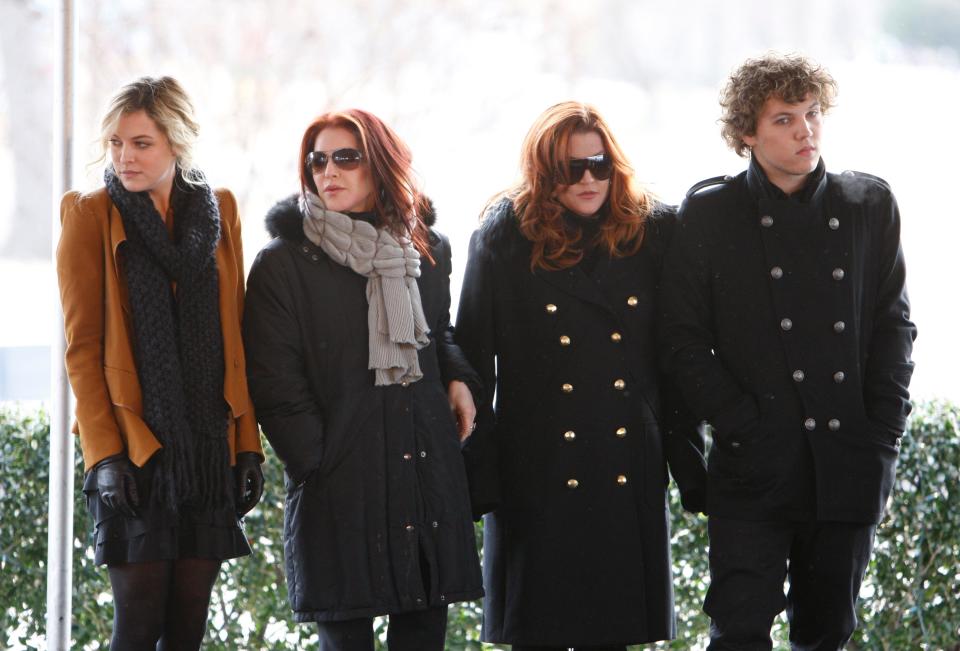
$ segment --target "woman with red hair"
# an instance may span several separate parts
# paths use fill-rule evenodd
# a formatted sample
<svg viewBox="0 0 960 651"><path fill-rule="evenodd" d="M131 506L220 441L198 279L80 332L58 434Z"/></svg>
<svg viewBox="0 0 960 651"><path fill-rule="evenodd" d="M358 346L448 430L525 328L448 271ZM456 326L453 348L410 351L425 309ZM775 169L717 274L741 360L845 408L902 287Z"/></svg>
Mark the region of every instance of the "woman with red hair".
<svg viewBox="0 0 960 651"><path fill-rule="evenodd" d="M452 339L449 321L451 253L448 240L433 230L434 212L414 180L409 149L387 125L369 112L354 109L321 115L305 130L300 147L300 193L276 205L267 216L267 227L274 238L259 254L250 272L244 323L250 389L262 430L285 467L287 489L284 540L289 598L297 620L318 622L321 650L372 651L374 616L390 615L387 643L393 651L444 649L447 604L480 597L482 589L460 443L473 429L479 380Z"/></svg>
<svg viewBox="0 0 960 651"><path fill-rule="evenodd" d="M458 315L456 339L497 403L481 407L477 431L465 448L475 516L488 512L484 524L484 641L513 644L513 649L559 649L624 650L626 646L672 638L675 633L669 549L669 514L665 506L667 455L688 509L701 510L704 465L695 424L683 421L673 395L659 378L654 330L657 288L664 248L675 221L675 211L660 204L635 182L631 167L601 116L591 106L567 101L546 109L530 130L522 147L520 182L489 205L482 226L473 234Z"/></svg>

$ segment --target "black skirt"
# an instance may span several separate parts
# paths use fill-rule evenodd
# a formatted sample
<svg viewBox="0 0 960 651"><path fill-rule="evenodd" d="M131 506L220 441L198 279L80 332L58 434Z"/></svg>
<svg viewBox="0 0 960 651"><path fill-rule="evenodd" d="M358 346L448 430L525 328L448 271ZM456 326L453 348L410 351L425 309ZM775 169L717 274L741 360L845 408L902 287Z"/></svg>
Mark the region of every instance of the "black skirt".
<svg viewBox="0 0 960 651"><path fill-rule="evenodd" d="M83 487L86 503L94 524L95 561L97 565L198 558L223 560L249 555L251 550L233 504L214 509L183 505L177 513L150 500L150 488L157 459L155 455L143 468L134 468L140 502L138 517L129 517L109 507L101 500L97 487L96 469L87 473Z"/></svg>

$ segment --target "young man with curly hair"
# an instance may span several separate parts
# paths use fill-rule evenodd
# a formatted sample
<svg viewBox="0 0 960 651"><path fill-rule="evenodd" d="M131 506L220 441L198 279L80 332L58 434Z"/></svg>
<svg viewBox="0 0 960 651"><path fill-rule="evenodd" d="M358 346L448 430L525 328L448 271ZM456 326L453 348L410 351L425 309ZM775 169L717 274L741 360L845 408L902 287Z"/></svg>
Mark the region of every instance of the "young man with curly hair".
<svg viewBox="0 0 960 651"><path fill-rule="evenodd" d="M661 290L662 362L681 388L692 411L711 425L713 444L709 454L707 500L711 582L703 609L712 618L710 651L769 649L772 620L786 607L792 649L840 650L856 628L855 602L893 482L900 441L910 409L908 386L912 372L911 351L916 329L909 317L898 207L886 181L860 172L827 173L821 154L822 117L833 106L837 85L827 71L803 56L771 54L746 62L732 74L721 96L723 137L739 155L749 158L748 169L738 175L713 178L692 187L681 209L679 228L667 258Z"/></svg>

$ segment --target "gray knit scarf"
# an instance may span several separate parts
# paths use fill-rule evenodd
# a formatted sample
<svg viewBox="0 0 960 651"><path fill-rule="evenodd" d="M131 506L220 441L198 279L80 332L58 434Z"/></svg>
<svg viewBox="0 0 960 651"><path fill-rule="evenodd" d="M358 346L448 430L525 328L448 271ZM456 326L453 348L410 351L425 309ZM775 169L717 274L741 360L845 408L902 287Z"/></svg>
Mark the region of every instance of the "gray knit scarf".
<svg viewBox="0 0 960 651"><path fill-rule="evenodd" d="M188 186L177 179L171 193L171 207L175 220L173 241L147 192L129 192L124 188L111 166L105 172L105 188L121 216L127 238L120 250L133 320L133 347L142 396L144 421L164 448L158 453L159 466L153 476L152 499L175 511L185 503L217 508L232 501L227 433L227 408L223 395L224 354L219 309L219 291L215 252L220 238L220 217L217 199L207 184ZM175 294L170 286L176 282Z"/></svg>
<svg viewBox="0 0 960 651"><path fill-rule="evenodd" d="M368 304L369 369L375 370L375 385L380 386L416 381L423 378L417 351L429 344L429 332L416 279L420 276L420 255L408 238L396 236L385 228L377 228L363 220L356 220L345 214L326 210L317 195L307 192L301 198L301 211L304 216L303 229L307 238L338 263L367 278L366 293Z"/></svg>

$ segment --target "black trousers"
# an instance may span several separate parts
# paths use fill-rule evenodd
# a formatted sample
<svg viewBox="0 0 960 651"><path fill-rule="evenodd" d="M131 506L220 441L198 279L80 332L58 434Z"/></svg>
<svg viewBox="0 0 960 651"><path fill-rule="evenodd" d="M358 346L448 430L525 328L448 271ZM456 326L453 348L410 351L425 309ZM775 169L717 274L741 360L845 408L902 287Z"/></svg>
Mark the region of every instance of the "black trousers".
<svg viewBox="0 0 960 651"><path fill-rule="evenodd" d="M443 651L445 639L447 618L447 607L431 608L432 609L390 615L387 632L387 646L390 651ZM320 651L374 651L373 617L331 622L318 622L319 646Z"/></svg>
<svg viewBox="0 0 960 651"><path fill-rule="evenodd" d="M774 618L786 608L790 629L791 648L795 651L838 651L850 638L857 625L855 603L872 549L876 525L853 523L827 522L754 522L710 517L708 523L711 582L703 608L711 619L709 651L766 651L772 648L770 631ZM789 591L783 594L784 578L789 578Z"/></svg>

